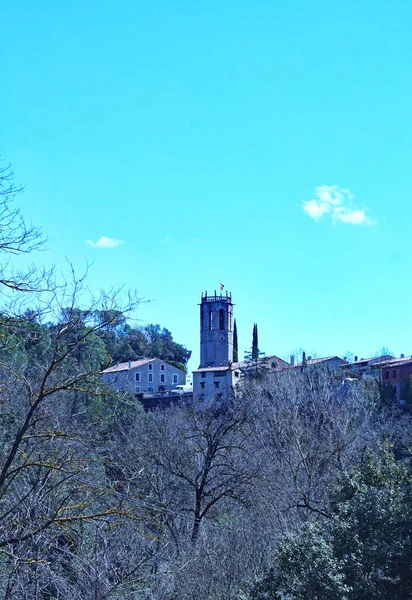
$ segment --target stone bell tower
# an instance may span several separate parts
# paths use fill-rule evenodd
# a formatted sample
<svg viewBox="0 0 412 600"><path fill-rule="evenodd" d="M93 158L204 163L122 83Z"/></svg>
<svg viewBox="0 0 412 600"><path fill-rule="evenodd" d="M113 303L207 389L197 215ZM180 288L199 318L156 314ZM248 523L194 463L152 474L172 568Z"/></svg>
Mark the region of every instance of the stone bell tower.
<svg viewBox="0 0 412 600"><path fill-rule="evenodd" d="M201 296L200 313L200 364L199 368L216 367L224 366L229 367L233 360L233 307L231 293L217 295L215 290L214 295L208 296L207 292Z"/></svg>

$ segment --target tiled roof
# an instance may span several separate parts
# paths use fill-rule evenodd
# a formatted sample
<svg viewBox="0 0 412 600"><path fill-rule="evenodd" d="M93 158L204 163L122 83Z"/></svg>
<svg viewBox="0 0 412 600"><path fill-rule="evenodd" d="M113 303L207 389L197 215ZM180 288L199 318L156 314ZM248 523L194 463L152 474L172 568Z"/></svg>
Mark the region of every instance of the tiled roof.
<svg viewBox="0 0 412 600"><path fill-rule="evenodd" d="M237 363L232 363L231 367L227 366L206 367L200 368L192 372L206 372L235 370L236 367L234 365Z"/></svg>
<svg viewBox="0 0 412 600"><path fill-rule="evenodd" d="M144 365L160 359L155 358L145 358L138 360L119 363L102 371L103 374L130 370Z"/></svg>
<svg viewBox="0 0 412 600"><path fill-rule="evenodd" d="M343 359L337 356L330 356L328 357L319 358L311 359L306 359L306 364L309 365L319 364L325 362L335 359L341 360L343 364L347 362ZM297 363L293 366L297 367L302 366L302 363Z"/></svg>
<svg viewBox="0 0 412 600"><path fill-rule="evenodd" d="M412 360L412 356L401 357L397 358L390 355L385 355L381 356L362 359L348 363L347 367L356 366L360 366L364 365L380 367L402 364L406 363Z"/></svg>
<svg viewBox="0 0 412 600"><path fill-rule="evenodd" d="M364 363L373 365L385 361L395 358L390 355L381 355L383 356L372 357L359 359L359 360L348 363L349 367L351 365L360 365L364 364Z"/></svg>
<svg viewBox="0 0 412 600"><path fill-rule="evenodd" d="M289 363L283 359L282 359L275 355L269 356L264 356L257 361L263 365L271 366L271 362L278 361L280 362L279 368L283 368L289 366ZM254 360L244 360L236 363L232 363L232 368L236 368L245 369L250 368L254 366L255 362Z"/></svg>
<svg viewBox="0 0 412 600"><path fill-rule="evenodd" d="M374 364L373 366L378 366L382 368L389 367L396 367L411 363L412 361L412 356L406 356L408 357L400 358L394 358L382 361Z"/></svg>

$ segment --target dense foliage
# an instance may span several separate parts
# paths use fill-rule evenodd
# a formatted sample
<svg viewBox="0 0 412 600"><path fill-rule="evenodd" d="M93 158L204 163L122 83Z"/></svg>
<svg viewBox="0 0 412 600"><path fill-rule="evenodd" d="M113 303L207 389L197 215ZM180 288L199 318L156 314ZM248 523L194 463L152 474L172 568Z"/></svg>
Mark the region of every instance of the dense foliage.
<svg viewBox="0 0 412 600"><path fill-rule="evenodd" d="M115 363L147 357L156 357L184 369L191 354L184 346L175 342L170 331L157 325L148 325L133 329L127 322L124 315L118 311L108 314L98 310L90 311L65 308L62 312L57 323L43 323L40 314L35 311L27 310L22 316L10 318L6 315L0 318L0 359L15 362L29 363L36 357L45 356L46 349L51 347L60 326L68 321L75 324L75 336L82 332L87 334L81 344L76 347L76 360L82 364L89 362L89 367L97 370ZM92 319L97 326L94 332L88 333L88 325Z"/></svg>
<svg viewBox="0 0 412 600"><path fill-rule="evenodd" d="M386 600L403 600L409 597L412 586L410 563L412 552L412 473L409 465L402 461L396 461L391 451L387 448L373 453L369 452L355 468L341 474L331 493L332 514L325 523L311 524L298 534L286 537L274 560L275 566L255 588L251 598L257 600L270 599L369 600L374 597Z"/></svg>

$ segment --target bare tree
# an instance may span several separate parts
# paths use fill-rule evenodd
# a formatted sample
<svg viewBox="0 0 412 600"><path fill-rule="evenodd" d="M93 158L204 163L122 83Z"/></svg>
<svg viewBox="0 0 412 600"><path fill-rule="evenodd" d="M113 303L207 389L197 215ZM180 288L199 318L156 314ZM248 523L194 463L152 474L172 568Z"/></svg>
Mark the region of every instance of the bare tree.
<svg viewBox="0 0 412 600"><path fill-rule="evenodd" d="M163 486L153 491L160 497L165 493L165 485L171 489L180 487L179 505L174 508L181 515L186 515L189 520L184 520L188 525L187 533L193 543L197 541L202 523L208 519L219 519L219 507L225 502L246 503L247 491L253 482L255 473L248 468L246 439L247 419L246 412L242 407L228 401L225 403L206 405L192 402L165 414L148 415L149 423L147 433L144 439L144 448L140 449L142 462L152 483L160 478L153 479L153 472L161 473ZM177 514L173 513L168 524L177 539L179 533L175 530Z"/></svg>
<svg viewBox="0 0 412 600"><path fill-rule="evenodd" d="M283 512L285 528L307 520L311 515L327 517L329 513L329 498L330 486L339 472L358 461L365 447L374 437L375 404L378 398L378 388L365 389L360 381L348 386L342 385L343 376L317 368L302 371L295 369L286 370L267 377L262 386L250 389L250 401L255 409L255 439L257 443L256 453L268 471L266 481L270 483L270 491L279 509L279 517ZM291 509L294 515L292 519L288 513Z"/></svg>
<svg viewBox="0 0 412 600"><path fill-rule="evenodd" d="M50 272L32 265L20 269L10 263L11 257L30 253L35 250L39 250L44 246L45 240L40 229L32 224L28 224L23 217L19 208L14 203L15 195L23 190L22 186L14 183L14 172L10 165L0 166L0 253L3 257L0 266L0 285L4 289L3 293L8 290L29 292L41 288L48 287L48 276Z"/></svg>

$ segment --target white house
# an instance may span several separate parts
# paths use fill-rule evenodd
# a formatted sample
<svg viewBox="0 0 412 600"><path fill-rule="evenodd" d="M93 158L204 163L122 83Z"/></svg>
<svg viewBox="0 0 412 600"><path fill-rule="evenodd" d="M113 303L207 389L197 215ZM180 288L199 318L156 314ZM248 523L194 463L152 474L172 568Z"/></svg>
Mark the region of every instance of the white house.
<svg viewBox="0 0 412 600"><path fill-rule="evenodd" d="M140 360L124 362L105 369L102 373L103 379L105 383L117 391L127 391L133 393L158 392L168 391L174 389L179 385L185 385L186 381L186 372L157 358L145 358Z"/></svg>

